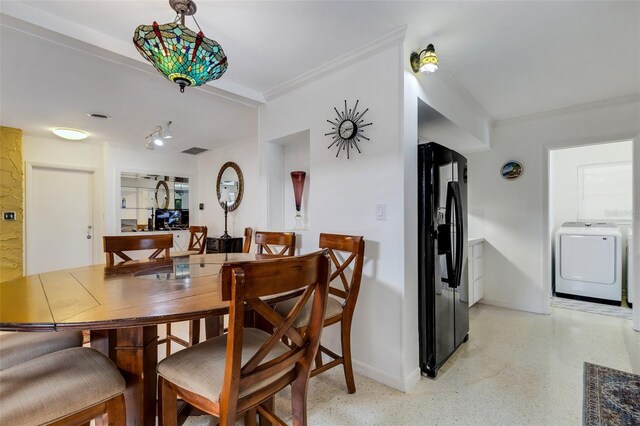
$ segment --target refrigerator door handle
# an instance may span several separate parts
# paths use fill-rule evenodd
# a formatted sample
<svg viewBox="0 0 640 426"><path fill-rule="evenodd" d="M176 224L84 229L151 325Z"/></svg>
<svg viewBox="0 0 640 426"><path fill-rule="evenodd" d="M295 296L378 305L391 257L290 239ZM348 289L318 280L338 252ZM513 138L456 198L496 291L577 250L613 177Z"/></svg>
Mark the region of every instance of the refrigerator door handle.
<svg viewBox="0 0 640 426"><path fill-rule="evenodd" d="M465 242L463 223L463 212L461 196L458 182L450 182L449 185L451 186L456 218L455 228L456 227L455 236L456 234L456 247L455 268L454 273L455 278L454 287L459 287L461 282L461 274L463 266L464 240Z"/></svg>
<svg viewBox="0 0 640 426"><path fill-rule="evenodd" d="M455 209L455 198L453 182L449 182L447 185L446 204L446 225L443 225L440 234L441 240L446 240L446 244L448 249L446 252L447 281L449 288L455 288L458 281L454 264L453 257L451 239L452 215L452 205Z"/></svg>

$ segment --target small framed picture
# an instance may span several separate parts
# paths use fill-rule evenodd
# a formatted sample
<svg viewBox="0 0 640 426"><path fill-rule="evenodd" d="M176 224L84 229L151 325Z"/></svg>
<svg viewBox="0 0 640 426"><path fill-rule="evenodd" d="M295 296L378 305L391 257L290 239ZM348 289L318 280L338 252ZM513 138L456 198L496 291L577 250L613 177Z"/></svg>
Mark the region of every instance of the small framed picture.
<svg viewBox="0 0 640 426"><path fill-rule="evenodd" d="M517 161L509 161L503 164L501 168L500 173L503 178L507 180L513 180L518 178L522 175L523 171L523 167L521 163Z"/></svg>

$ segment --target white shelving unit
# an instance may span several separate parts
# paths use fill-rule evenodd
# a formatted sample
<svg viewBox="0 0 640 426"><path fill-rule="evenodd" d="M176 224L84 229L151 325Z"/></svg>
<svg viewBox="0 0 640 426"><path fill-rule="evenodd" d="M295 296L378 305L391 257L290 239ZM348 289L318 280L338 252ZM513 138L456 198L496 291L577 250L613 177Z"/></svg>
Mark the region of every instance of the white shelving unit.
<svg viewBox="0 0 640 426"><path fill-rule="evenodd" d="M471 306L483 297L484 293L483 280L483 239L469 240L468 260L469 284L469 306Z"/></svg>

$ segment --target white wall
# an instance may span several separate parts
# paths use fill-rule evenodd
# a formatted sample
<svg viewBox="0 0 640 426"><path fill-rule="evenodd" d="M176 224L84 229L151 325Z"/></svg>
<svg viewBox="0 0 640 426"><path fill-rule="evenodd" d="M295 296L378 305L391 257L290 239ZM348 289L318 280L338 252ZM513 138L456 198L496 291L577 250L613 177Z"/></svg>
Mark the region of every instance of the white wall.
<svg viewBox="0 0 640 426"><path fill-rule="evenodd" d="M634 257L633 264L634 270L632 274L635 278L634 286L635 284L635 301L632 302L634 306L633 315L633 326L635 330L640 331L640 238L637 236L640 236L640 133L635 135L633 142L633 155L634 167L633 171L634 179L633 186L634 190L633 211L633 234L635 238L633 238L633 249Z"/></svg>
<svg viewBox="0 0 640 426"><path fill-rule="evenodd" d="M238 237L243 236L245 227L257 228L259 220L259 196L257 140L251 140L225 146L197 155L197 159L199 188L198 195L193 197L196 210L199 214L199 220L197 224L207 226L209 237L220 237L224 231L224 211L217 201L216 183L218 174L223 164L227 162L235 162L242 171L244 183L243 198L238 208L234 211L228 213L228 231L231 236ZM198 203L204 203L204 210L198 210Z"/></svg>
<svg viewBox="0 0 640 426"><path fill-rule="evenodd" d="M475 101L467 99L447 84L447 78L431 78L437 75L415 74L409 70L405 70L403 78L403 160L404 194L403 198L404 212L404 280L403 333L405 376L406 387L410 388L420 380L419 362L418 311L418 265L417 248L418 206L417 146L421 124L419 118L420 114L419 109L424 107L423 103L436 110L438 115L451 123L448 127L451 131L441 133L437 143L458 150L464 147L475 150L488 149L490 134L491 120L484 110L477 109ZM469 237L479 236L481 225L469 219L469 227L474 226L470 231ZM408 56L405 57L404 64L408 64ZM460 143L461 134L465 142Z"/></svg>
<svg viewBox="0 0 640 426"><path fill-rule="evenodd" d="M147 150L143 147L130 149L112 147L107 144L95 144L79 141L67 141L56 138L41 138L23 135L23 158L25 162L32 162L57 166L70 166L89 167L98 169L98 176L101 181L101 206L96 206L102 214L102 223L96 225L95 238L100 240L102 235L116 234L120 232L119 216L121 199L120 190L120 171L127 171L145 172L190 177L190 191L198 191L198 175L197 170L198 164L195 156L185 154L167 153L157 150L153 151ZM190 211L198 210L193 197L190 197Z"/></svg>
<svg viewBox="0 0 640 426"><path fill-rule="evenodd" d="M555 150L550 152L550 164L549 168L551 196L551 223L554 234L564 222L578 220L578 166L598 164L632 162L632 141L623 141L625 142L610 143ZM619 223L625 235L630 223L626 221ZM591 219L606 220L605 216ZM629 200L633 192L629 191ZM628 187L631 188L631 180Z"/></svg>
<svg viewBox="0 0 640 426"><path fill-rule="evenodd" d="M160 149L152 150L146 150L142 144L140 148L128 149L105 145L104 156L104 191L105 235L112 235L120 233L121 196L120 187L121 172L125 171L184 177L189 178L189 187L190 193L197 194L199 190L198 179L198 162L196 156L179 153L170 153L164 152ZM190 209L190 223L197 224L198 219L196 198L189 196L189 206L182 206Z"/></svg>
<svg viewBox="0 0 640 426"><path fill-rule="evenodd" d="M476 212L484 223L484 236L486 241L484 247L484 303L541 313L549 313L549 295L551 263L550 239L551 231L548 219L548 165L549 149L629 139L640 131L640 101L626 103L616 103L588 109L558 111L555 115L544 115L525 120L506 120L497 124L493 130L491 151L468 155L469 165L469 198L470 212ZM516 181L506 181L499 176L500 165L509 160L518 160L524 164L524 174ZM635 170L640 167L636 161Z"/></svg>
<svg viewBox="0 0 640 426"><path fill-rule="evenodd" d="M308 201L309 231L298 232L301 253L317 250L319 232L364 235L366 242L365 261L362 284L353 324L352 339L354 366L361 373L399 389L404 389L402 326L404 290L403 269L403 195L397 184L403 174L402 144L400 140L402 72L402 48L399 44L379 49L365 58L283 95L260 107L259 115L261 206L261 226L267 226L270 199L267 195L270 172L268 149L269 142L309 129L310 142L309 178L314 184ZM326 120L335 118L334 108L343 109L345 98L350 107L359 99L359 109L369 108L366 119L374 124L366 128L366 136L372 140L361 143L362 154L352 153L350 161L343 155L336 159L334 149L327 149L331 139L323 135L332 129ZM339 348L336 326L324 331L323 341L333 348ZM376 204L386 204L386 221L376 221Z"/></svg>

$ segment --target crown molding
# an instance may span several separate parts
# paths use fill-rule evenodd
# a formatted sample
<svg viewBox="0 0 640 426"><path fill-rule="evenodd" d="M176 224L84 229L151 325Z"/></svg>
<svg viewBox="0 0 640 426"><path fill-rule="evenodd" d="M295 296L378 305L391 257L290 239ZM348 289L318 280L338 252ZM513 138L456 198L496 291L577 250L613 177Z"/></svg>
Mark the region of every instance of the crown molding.
<svg viewBox="0 0 640 426"><path fill-rule="evenodd" d="M154 75L160 75L148 62L138 54L132 43L128 43L74 22L48 13L27 4L16 1L2 2L2 7L0 15L0 26L10 28L107 60L121 64ZM204 91L213 95L254 107L264 103L264 96L259 92L228 80L222 79L191 89Z"/></svg>
<svg viewBox="0 0 640 426"><path fill-rule="evenodd" d="M351 65L355 62L365 59L371 54L386 47L403 42L407 31L407 25L396 29L362 46L321 65L271 89L264 92L264 97L267 102L305 85L310 82L318 79L332 73Z"/></svg>
<svg viewBox="0 0 640 426"><path fill-rule="evenodd" d="M640 93L627 95L590 102L544 111L496 121L494 126L497 127L513 125L536 120L562 115L585 111L612 106L638 102L640 102Z"/></svg>

